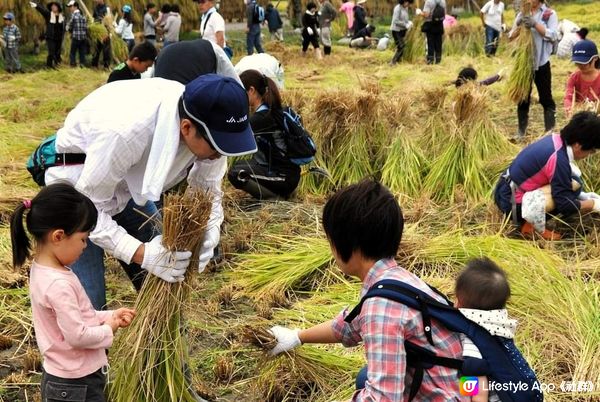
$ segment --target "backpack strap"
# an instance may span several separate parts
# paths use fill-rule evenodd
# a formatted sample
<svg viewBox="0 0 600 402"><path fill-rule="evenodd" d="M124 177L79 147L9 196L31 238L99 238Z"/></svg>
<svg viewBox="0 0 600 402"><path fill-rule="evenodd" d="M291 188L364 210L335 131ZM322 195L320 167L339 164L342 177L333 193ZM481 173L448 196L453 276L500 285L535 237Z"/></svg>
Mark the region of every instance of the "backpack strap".
<svg viewBox="0 0 600 402"><path fill-rule="evenodd" d="M454 311L452 304L445 304L440 302L424 292L408 284L395 280L386 279L375 283L362 298L357 306L345 317L345 321L349 323L358 316L365 301L373 297L381 297L398 302L412 308L416 308L421 312L423 319L424 333L429 343L433 346L431 326L431 319L428 306L434 306L441 309ZM404 345L406 353L407 367L415 368L408 399L411 402L420 389L424 376L424 371L435 366L442 366L458 370L462 370L463 360L439 356L427 349L405 340ZM436 289L430 286L432 290L449 302L443 294Z"/></svg>
<svg viewBox="0 0 600 402"><path fill-rule="evenodd" d="M375 297L381 297L407 305L408 307L415 308L421 312L423 320L424 329L424 333L429 343L435 347L432 337L431 328L431 320L428 307L429 305L448 310L454 310L451 304L444 304L434 299L422 291L402 282L388 279L377 282L370 288L360 301L358 305L346 316L345 321L349 323L357 317L360 312L365 301L370 298ZM441 294L436 288L435 293ZM447 300L445 295L443 299Z"/></svg>

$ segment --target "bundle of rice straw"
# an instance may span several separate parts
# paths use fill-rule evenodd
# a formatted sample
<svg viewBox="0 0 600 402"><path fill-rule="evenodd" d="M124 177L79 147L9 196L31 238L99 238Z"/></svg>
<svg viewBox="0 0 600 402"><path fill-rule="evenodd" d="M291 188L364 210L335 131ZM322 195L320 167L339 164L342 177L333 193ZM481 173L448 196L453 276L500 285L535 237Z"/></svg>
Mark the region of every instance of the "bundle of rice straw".
<svg viewBox="0 0 600 402"><path fill-rule="evenodd" d="M423 18L418 17L413 20L414 25L407 33L405 39L405 46L402 60L403 60L409 63L415 63L420 59L425 60L426 45L425 42L425 35L420 31L423 24Z"/></svg>
<svg viewBox="0 0 600 402"><path fill-rule="evenodd" d="M137 314L130 327L117 339L112 360L115 378L110 389L110 400L116 402L138 402L195 401L190 382L191 378L185 371L185 364L188 359L188 351L184 329L183 308L189 300L189 279L194 270L191 265L187 272L184 282L171 284L153 275L148 275L136 301L135 307ZM163 244L169 251L196 250L203 239L211 208L211 198L208 193L188 191L184 194L169 194L164 197L163 218Z"/></svg>
<svg viewBox="0 0 600 402"><path fill-rule="evenodd" d="M520 103L527 100L530 94L534 71L534 45L531 30L523 26L518 28L520 31L516 43L516 47L513 54L514 63L513 68L507 83L507 89L509 98L515 103ZM524 0L521 5L521 14L524 16L529 16L531 12L531 4L530 0Z"/></svg>
<svg viewBox="0 0 600 402"><path fill-rule="evenodd" d="M496 166L498 162L498 155L505 155L508 159L513 153L513 146L497 128L490 119L488 111L489 104L487 90L471 82L458 89L453 108L453 118L445 125L447 134L444 149L431 164L431 169L425 179L424 188L435 201L441 202L454 200L458 185L462 186L467 199L474 201L479 201L486 197L491 190L497 177ZM490 168L492 162L494 167Z"/></svg>

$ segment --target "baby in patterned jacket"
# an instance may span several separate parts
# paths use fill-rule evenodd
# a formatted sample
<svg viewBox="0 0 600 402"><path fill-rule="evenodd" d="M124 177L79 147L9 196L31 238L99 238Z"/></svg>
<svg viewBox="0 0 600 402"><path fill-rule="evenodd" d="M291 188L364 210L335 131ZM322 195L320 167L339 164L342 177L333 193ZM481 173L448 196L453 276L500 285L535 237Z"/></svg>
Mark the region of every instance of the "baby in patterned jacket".
<svg viewBox="0 0 600 402"><path fill-rule="evenodd" d="M506 308L506 303L510 296L510 289L505 272L495 263L487 257L470 260L456 280L455 292L457 301L456 306L466 318L476 323L485 329L492 335L513 339L518 321L509 318ZM472 402L499 402L500 398L493 391L488 393L488 381L486 376L478 376L479 393L471 398ZM461 337L463 348L463 358L469 358L482 359L482 355L477 347L464 333Z"/></svg>

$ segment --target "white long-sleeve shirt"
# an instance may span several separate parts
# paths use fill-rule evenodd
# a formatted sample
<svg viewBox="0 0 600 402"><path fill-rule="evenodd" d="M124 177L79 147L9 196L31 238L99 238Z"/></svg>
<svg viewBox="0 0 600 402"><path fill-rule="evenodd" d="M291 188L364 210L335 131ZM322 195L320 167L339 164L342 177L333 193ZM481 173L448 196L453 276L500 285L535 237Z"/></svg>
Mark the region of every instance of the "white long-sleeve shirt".
<svg viewBox="0 0 600 402"><path fill-rule="evenodd" d="M61 180L66 180L91 199L98 209L98 221L95 229L90 236L90 240L120 260L129 263L141 242L130 235L111 218L122 211L133 197L139 205L146 202L140 198L145 173L157 167L147 165L152 143L155 136L160 140L166 135L179 141L179 118L177 110L177 100L184 90L184 86L178 82L157 78L146 80L130 80L118 81L98 88L81 101L68 115L63 127L57 131L56 148L59 153L86 153L86 160L84 165L57 166L48 169L44 178L48 184ZM215 160L197 160L184 143L180 142L173 160L169 162L163 190L167 190L187 177L191 188L205 188L214 194L209 227L219 226L223 219L221 183L227 168L227 162L225 156Z"/></svg>
<svg viewBox="0 0 600 402"><path fill-rule="evenodd" d="M133 25L132 23L128 23L124 18L121 18L118 24L115 29L115 32L119 35L120 35L122 39L126 40L135 39L133 32Z"/></svg>

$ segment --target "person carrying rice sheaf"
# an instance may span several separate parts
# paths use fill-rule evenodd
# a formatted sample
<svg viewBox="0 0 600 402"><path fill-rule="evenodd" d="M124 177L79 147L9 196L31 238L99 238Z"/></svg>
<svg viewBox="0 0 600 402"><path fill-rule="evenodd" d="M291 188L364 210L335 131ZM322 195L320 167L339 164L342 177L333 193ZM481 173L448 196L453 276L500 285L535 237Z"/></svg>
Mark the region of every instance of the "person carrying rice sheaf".
<svg viewBox="0 0 600 402"><path fill-rule="evenodd" d="M551 82L552 80L550 58L554 44L558 39L558 17L555 11L547 6L544 0L531 0L531 15L517 14L509 36L509 40L514 40L519 34L521 29L528 29L532 31L534 45L533 80L530 85L529 94L534 83L535 83L539 96L539 100L544 110L544 127L547 132L553 129L555 125L555 116L556 106L552 94ZM530 96L528 99L519 103L517 108L518 124L517 138L523 138L526 134L528 124L530 103Z"/></svg>
<svg viewBox="0 0 600 402"><path fill-rule="evenodd" d="M66 162L42 170L46 185L65 180L92 200L98 212L98 221L80 258L70 267L80 280L95 309L100 310L106 306L104 252L110 254L119 261L137 290L142 286L145 276L149 273L169 282L182 281L194 250L171 252L163 246L159 231L146 221L155 216L162 193L187 178L189 188L209 191L213 196L211 214L195 266L201 273L212 257L219 240L223 215L221 183L227 169L226 156L246 155L256 151L256 144L249 122L247 93L237 80L213 74L199 76L185 86L178 82L159 78L140 80L127 80L100 87L83 99L69 114L49 148Z"/></svg>
<svg viewBox="0 0 600 402"><path fill-rule="evenodd" d="M600 212L600 196L596 193L583 191L582 173L575 162L593 155L600 147L600 117L593 112L579 112L573 116L567 125L558 133L552 133L529 145L519 153L509 167L501 176L495 188L495 202L499 209L507 215L511 215L514 222L520 226L521 233L528 238L537 233L547 240L557 240L563 237L559 233L546 229L546 214L567 216L580 213Z"/></svg>
<svg viewBox="0 0 600 402"><path fill-rule="evenodd" d="M391 25L392 34L396 47L396 51L389 65L394 65L398 63L403 55L405 44L405 38L408 31L412 28L413 24L409 19L408 9L415 0L398 0L398 4L394 7Z"/></svg>
<svg viewBox="0 0 600 402"><path fill-rule="evenodd" d="M420 360L407 357L416 348L457 360L463 355L460 334L449 330L441 325L430 325L428 335L424 332L423 314L417 309L384 297L364 298L359 313L345 309L334 319L304 330L295 330L277 326L270 328L278 343L270 352L273 356L307 343L340 343L348 347L364 344L367 364L358 375L352 401L387 401L444 402L461 400L457 369L434 365L427 369L419 387L415 364ZM450 307L445 298L434 291L422 280L397 264L394 258L400 245L404 223L400 206L389 190L381 184L371 180L365 180L337 191L327 202L323 211L323 227L337 265L344 274L356 277L362 281L361 296L365 295L378 284L387 280L409 286L422 292L441 304Z"/></svg>

